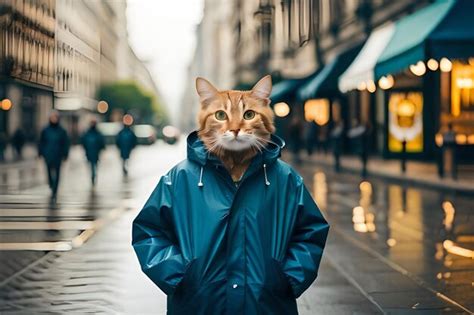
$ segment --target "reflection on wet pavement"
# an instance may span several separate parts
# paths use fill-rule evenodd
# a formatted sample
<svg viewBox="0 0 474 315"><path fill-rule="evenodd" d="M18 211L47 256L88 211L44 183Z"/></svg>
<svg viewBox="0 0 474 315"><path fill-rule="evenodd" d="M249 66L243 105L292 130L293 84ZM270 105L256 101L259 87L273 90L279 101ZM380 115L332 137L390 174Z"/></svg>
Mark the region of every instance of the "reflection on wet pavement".
<svg viewBox="0 0 474 315"><path fill-rule="evenodd" d="M381 255L391 267L406 275L428 290L437 293L440 298L465 310L474 308L474 225L472 197L452 194L438 190L426 189L403 186L375 179L361 181L356 176L345 174L335 174L326 170L304 167L300 170L305 178L312 178L313 191L316 202L327 215L330 222L350 237L354 237L377 255ZM421 305L412 305L415 309Z"/></svg>

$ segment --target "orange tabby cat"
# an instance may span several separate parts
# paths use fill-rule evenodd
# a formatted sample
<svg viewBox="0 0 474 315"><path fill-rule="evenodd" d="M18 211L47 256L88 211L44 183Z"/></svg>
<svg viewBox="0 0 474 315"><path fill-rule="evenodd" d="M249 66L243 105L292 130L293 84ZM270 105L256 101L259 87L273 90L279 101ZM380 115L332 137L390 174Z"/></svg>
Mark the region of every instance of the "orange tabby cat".
<svg viewBox="0 0 474 315"><path fill-rule="evenodd" d="M201 107L198 117L199 130L198 134L208 150L220 159L231 175L234 181L238 181L242 176L249 165L252 158L257 152L263 149L270 140L270 136L275 130L273 123L273 110L269 107L270 101L269 97L272 87L271 77L267 75L260 80L250 91L239 91L233 90L219 91L208 81L200 77L196 78L196 88L200 98Z"/></svg>

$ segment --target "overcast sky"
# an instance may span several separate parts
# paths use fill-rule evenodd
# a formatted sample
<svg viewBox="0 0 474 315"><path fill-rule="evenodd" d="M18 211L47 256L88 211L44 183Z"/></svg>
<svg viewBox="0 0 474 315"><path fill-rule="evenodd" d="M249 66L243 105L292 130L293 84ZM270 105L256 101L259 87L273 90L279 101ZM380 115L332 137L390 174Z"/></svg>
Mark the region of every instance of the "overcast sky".
<svg viewBox="0 0 474 315"><path fill-rule="evenodd" d="M195 30L202 17L203 0L127 0L128 6L127 11L129 38L132 47L139 58L145 61L167 105L172 116L176 117L186 76L186 70L195 48Z"/></svg>

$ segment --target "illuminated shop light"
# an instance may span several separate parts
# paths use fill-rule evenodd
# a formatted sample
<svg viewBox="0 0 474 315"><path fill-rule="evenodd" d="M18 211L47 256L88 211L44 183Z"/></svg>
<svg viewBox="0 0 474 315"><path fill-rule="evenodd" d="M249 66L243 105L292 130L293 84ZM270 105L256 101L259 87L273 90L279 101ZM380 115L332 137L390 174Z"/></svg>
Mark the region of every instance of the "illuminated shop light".
<svg viewBox="0 0 474 315"><path fill-rule="evenodd" d="M459 144L466 144L467 142L467 136L464 134L457 134L455 138L456 143Z"/></svg>
<svg viewBox="0 0 474 315"><path fill-rule="evenodd" d="M283 102L279 102L274 105L274 111L277 117L286 117L290 112L290 108L287 104Z"/></svg>
<svg viewBox="0 0 474 315"><path fill-rule="evenodd" d="M449 59L445 58L442 58L439 65L442 72L450 72L452 69L452 63Z"/></svg>
<svg viewBox="0 0 474 315"><path fill-rule="evenodd" d="M367 87L366 83L365 82L361 82L361 84L360 82L357 88L359 91L362 91L366 89Z"/></svg>
<svg viewBox="0 0 474 315"><path fill-rule="evenodd" d="M459 88L464 89L470 89L474 87L474 83L472 78L458 78L457 80L456 78L456 83Z"/></svg>
<svg viewBox="0 0 474 315"><path fill-rule="evenodd" d="M470 144L474 144L474 134L471 134L467 136L467 143Z"/></svg>
<svg viewBox="0 0 474 315"><path fill-rule="evenodd" d="M305 118L308 121L312 121L316 122L319 126L325 125L329 120L330 111L329 106L329 99L311 99L306 102L304 106Z"/></svg>
<svg viewBox="0 0 474 315"><path fill-rule="evenodd" d="M386 90L392 88L394 85L394 79L392 75L387 75L389 76L385 76L381 77L378 83L380 88L384 90Z"/></svg>
<svg viewBox="0 0 474 315"><path fill-rule="evenodd" d="M435 71L439 68L439 64L437 60L433 59L429 59L427 63L427 66L430 70Z"/></svg>
<svg viewBox="0 0 474 315"><path fill-rule="evenodd" d="M374 81L373 80L369 80L367 83L367 89L370 93L374 93L376 90L376 86Z"/></svg>
<svg viewBox="0 0 474 315"><path fill-rule="evenodd" d="M420 61L415 64L416 65L411 65L409 68L412 73L417 76L421 76L425 74L426 72L426 67L422 60Z"/></svg>

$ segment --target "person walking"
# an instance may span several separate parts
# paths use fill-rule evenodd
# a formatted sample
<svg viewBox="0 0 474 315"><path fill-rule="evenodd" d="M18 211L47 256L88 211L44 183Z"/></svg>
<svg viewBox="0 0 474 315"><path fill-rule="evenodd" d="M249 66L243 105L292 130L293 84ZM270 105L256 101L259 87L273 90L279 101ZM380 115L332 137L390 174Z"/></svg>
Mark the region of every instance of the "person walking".
<svg viewBox="0 0 474 315"><path fill-rule="evenodd" d="M97 121L94 117L90 122L90 126L88 130L83 134L81 138L81 142L83 146L85 151L86 157L90 165L91 173L91 180L93 186L96 182L97 166L99 159L100 153L105 147L105 141L103 135L98 131L97 126Z"/></svg>
<svg viewBox="0 0 474 315"><path fill-rule="evenodd" d="M124 127L118 134L116 139L116 143L119 149L122 160L122 166L123 174L126 175L128 174L128 160L132 151L135 147L137 143L137 138L131 128L131 121L125 119L126 114L123 121Z"/></svg>
<svg viewBox="0 0 474 315"><path fill-rule="evenodd" d="M299 154L302 146L303 140L303 125L300 119L297 115L294 115L289 124L288 129L288 136L290 140L290 144L289 146L293 154L293 160L296 165L301 164L301 159Z"/></svg>
<svg viewBox="0 0 474 315"><path fill-rule="evenodd" d="M25 145L26 139L25 135L22 129L23 128L18 128L13 135L11 141L11 143L15 151L16 159L21 161L22 157L22 153L24 145Z"/></svg>
<svg viewBox="0 0 474 315"><path fill-rule="evenodd" d="M52 199L55 201L59 184L61 164L68 158L70 141L66 131L59 123L59 114L57 111L53 111L50 115L49 120L49 125L44 128L41 133L38 145L38 152L39 156L43 157L47 168L49 186L52 193Z"/></svg>
<svg viewBox="0 0 474 315"><path fill-rule="evenodd" d="M0 132L0 162L3 162L5 159L5 151L7 147L8 141L8 137L6 133L1 131Z"/></svg>

